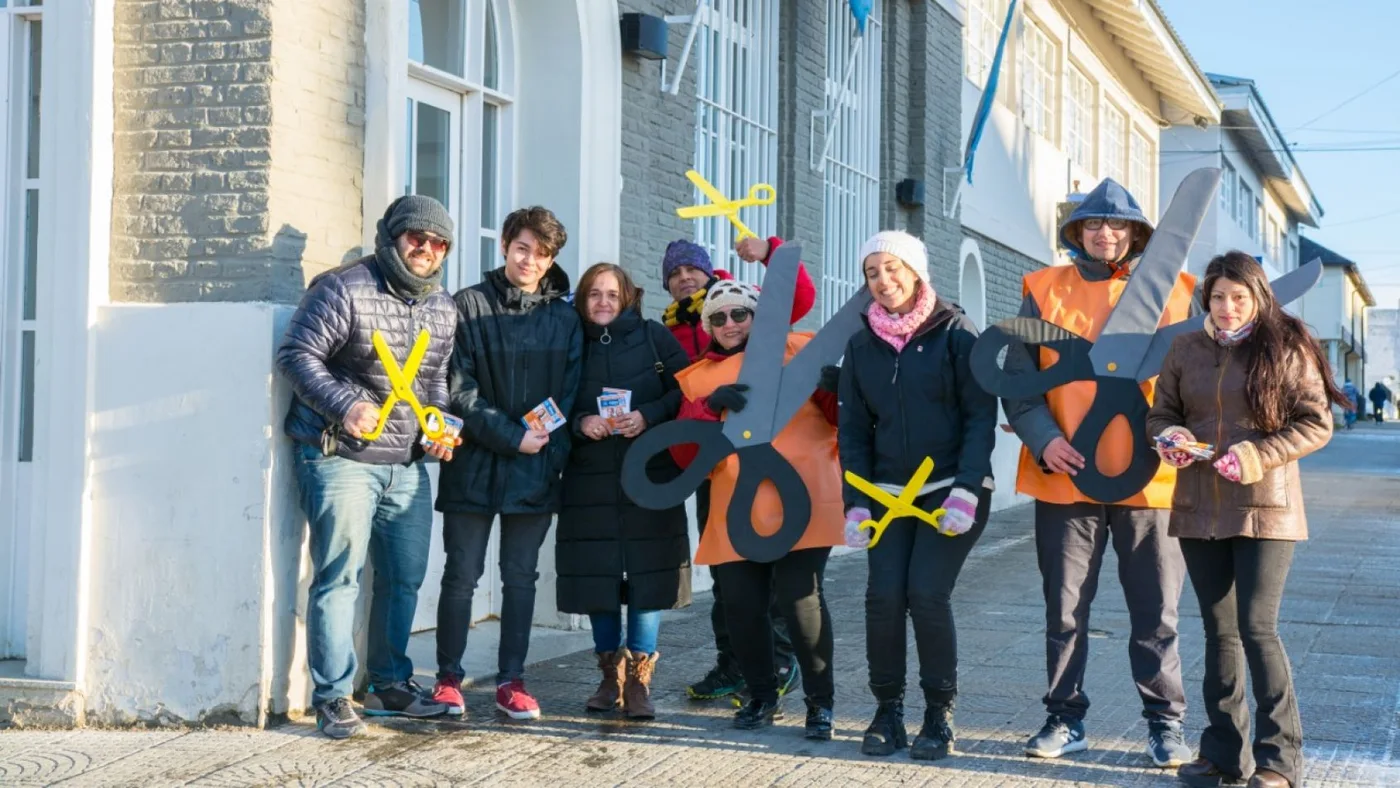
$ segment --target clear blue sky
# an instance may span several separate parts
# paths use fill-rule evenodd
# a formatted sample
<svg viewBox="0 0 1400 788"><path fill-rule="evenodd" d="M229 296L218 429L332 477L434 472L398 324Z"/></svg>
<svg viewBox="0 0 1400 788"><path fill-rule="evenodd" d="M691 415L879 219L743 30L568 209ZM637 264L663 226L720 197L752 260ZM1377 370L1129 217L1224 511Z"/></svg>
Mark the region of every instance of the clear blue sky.
<svg viewBox="0 0 1400 788"><path fill-rule="evenodd" d="M1358 263L1381 308L1396 308L1400 295L1400 74L1337 110L1328 111L1400 70L1400 3L1395 0L1345 0L1325 4L1311 0L1157 0L1197 63L1205 71L1253 79L1289 143L1296 143L1295 157L1325 212L1319 229L1304 228L1304 234ZM1316 147L1385 147L1388 151L1307 152Z"/></svg>

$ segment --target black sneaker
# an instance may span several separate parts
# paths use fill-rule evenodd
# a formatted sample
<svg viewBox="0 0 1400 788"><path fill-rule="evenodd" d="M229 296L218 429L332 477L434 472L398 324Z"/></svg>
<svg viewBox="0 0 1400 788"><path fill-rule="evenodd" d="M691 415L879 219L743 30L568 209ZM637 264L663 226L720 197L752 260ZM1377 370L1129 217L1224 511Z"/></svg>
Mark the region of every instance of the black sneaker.
<svg viewBox="0 0 1400 788"><path fill-rule="evenodd" d="M910 758L916 760L936 760L945 758L955 753L955 734L952 727L952 710L945 706L929 706L925 712L923 727L910 748Z"/></svg>
<svg viewBox="0 0 1400 788"><path fill-rule="evenodd" d="M364 713L369 716L401 716L417 718L435 717L446 714L449 708L447 704L435 701L411 681L397 682L382 687L370 686L363 703Z"/></svg>
<svg viewBox="0 0 1400 788"><path fill-rule="evenodd" d="M861 749L862 754L878 756L888 756L898 749L902 749L908 746L907 733L905 726L902 700L893 699L880 702L873 720L864 733Z"/></svg>
<svg viewBox="0 0 1400 788"><path fill-rule="evenodd" d="M1149 721L1148 753L1154 765L1160 768L1176 768L1186 764L1192 760L1193 754L1184 737L1183 725L1179 722Z"/></svg>
<svg viewBox="0 0 1400 788"><path fill-rule="evenodd" d="M807 710L804 735L806 739L828 741L833 738L834 722L834 713L831 707L808 699L806 700Z"/></svg>
<svg viewBox="0 0 1400 788"><path fill-rule="evenodd" d="M781 700L768 701L753 699L737 712L734 718L734 727L743 730L757 729L771 725L777 720L781 720L784 716L781 705Z"/></svg>
<svg viewBox="0 0 1400 788"><path fill-rule="evenodd" d="M1087 749L1087 743L1084 726L1082 720L1052 714L1047 717L1047 721L1038 734L1031 738L1026 745L1025 753L1029 756L1043 758L1058 758L1062 755Z"/></svg>
<svg viewBox="0 0 1400 788"><path fill-rule="evenodd" d="M784 667L779 669L777 676L779 697L784 696L800 685L802 677L801 669L795 657L790 659Z"/></svg>
<svg viewBox="0 0 1400 788"><path fill-rule="evenodd" d="M706 675L702 680L687 687L687 695L693 700L712 700L742 693L747 687L745 680L738 670L717 663Z"/></svg>
<svg viewBox="0 0 1400 788"><path fill-rule="evenodd" d="M362 735L366 732L367 726L355 712L348 699L341 697L324 702L316 707L317 727L325 735L334 739L344 739Z"/></svg>

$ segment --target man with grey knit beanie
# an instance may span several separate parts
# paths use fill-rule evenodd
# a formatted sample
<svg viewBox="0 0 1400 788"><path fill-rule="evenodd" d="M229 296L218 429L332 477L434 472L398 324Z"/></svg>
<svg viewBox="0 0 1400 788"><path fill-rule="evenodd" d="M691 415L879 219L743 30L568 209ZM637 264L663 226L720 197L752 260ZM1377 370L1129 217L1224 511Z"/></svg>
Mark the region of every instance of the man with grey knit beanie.
<svg viewBox="0 0 1400 788"><path fill-rule="evenodd" d="M314 566L307 606L307 642L318 728L331 738L348 738L366 731L349 700L358 668L353 636L358 583L368 553L376 566L366 649L370 686L362 707L369 716L431 717L447 712L412 681L413 665L406 653L419 587L426 573L432 530L432 498L424 455L450 461L453 449L433 443L424 449L417 415L409 404L400 400L386 415L380 411L393 392L385 365L374 348L373 337L381 337L402 369L421 331L429 332L428 345L411 385L422 405L448 409L447 373L457 321L457 307L441 286L443 261L453 241L453 223L445 207L430 197L411 195L394 200L378 223L375 252L312 280L277 353L277 367L295 392L286 421L302 508L308 520L310 552Z"/></svg>

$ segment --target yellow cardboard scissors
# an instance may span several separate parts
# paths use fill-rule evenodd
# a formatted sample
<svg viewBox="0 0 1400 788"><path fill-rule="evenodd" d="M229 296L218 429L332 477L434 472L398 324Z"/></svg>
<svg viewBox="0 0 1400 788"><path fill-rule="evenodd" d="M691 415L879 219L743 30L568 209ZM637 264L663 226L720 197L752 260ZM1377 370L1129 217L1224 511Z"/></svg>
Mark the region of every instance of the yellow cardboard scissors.
<svg viewBox="0 0 1400 788"><path fill-rule="evenodd" d="M739 211L741 207L770 205L775 202L776 194L774 187L768 184L758 184L751 187L747 197L731 200L723 195L698 172L694 170L687 170L686 176L710 202L703 204L678 208L676 212L681 218L690 219L724 216L737 228L736 242L747 237L758 237L739 218Z"/></svg>
<svg viewBox="0 0 1400 788"><path fill-rule="evenodd" d="M912 516L934 527L940 533L951 537L940 527L940 519L947 511L941 507L930 513L914 506L914 502L935 467L931 457L926 457L897 498L886 491L849 471L844 472L844 479L853 487L886 507L887 511L879 520L867 519L859 525L861 529L869 529L874 533L867 549L875 547L891 522L900 517Z"/></svg>
<svg viewBox="0 0 1400 788"><path fill-rule="evenodd" d="M423 432L430 440L436 440L446 433L446 422L440 409L433 406L423 406L413 390L412 385L429 345L431 337L429 331L424 329L419 334L402 368L398 366L397 361L380 331L376 329L372 334L373 347L385 369L391 385L391 393L379 411L376 428L362 437L367 441L373 441L380 437L391 413L401 399L413 409ZM439 425L433 428L430 424Z"/></svg>

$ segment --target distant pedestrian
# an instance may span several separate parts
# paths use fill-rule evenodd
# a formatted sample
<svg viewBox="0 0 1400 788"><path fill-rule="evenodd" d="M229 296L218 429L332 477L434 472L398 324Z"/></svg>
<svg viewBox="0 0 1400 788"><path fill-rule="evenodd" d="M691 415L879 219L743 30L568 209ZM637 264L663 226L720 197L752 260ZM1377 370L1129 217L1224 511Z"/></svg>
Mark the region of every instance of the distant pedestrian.
<svg viewBox="0 0 1400 788"><path fill-rule="evenodd" d="M1213 442L1215 453L1209 466L1181 450L1159 450L1164 462L1179 469L1169 533L1178 539L1201 610L1206 640L1203 693L1208 723L1201 737L1198 759L1179 768L1179 780L1190 785L1215 785L1249 776L1248 788L1289 788L1300 784L1303 773L1302 730L1287 656L1277 630L1279 607L1296 542L1308 538L1298 460L1327 444L1332 433L1331 403L1345 403L1321 349L1302 322L1280 309L1260 264L1244 252L1232 251L1209 262L1201 296L1210 313L1205 329L1176 337L1163 364L1147 426L1149 435ZM1252 685L1256 707L1254 743L1249 742L1250 712L1244 691Z"/></svg>
<svg viewBox="0 0 1400 788"><path fill-rule="evenodd" d="M1344 383L1342 390L1351 405L1350 409L1343 408L1344 423L1347 430L1351 430L1358 417L1364 410L1361 393L1351 379L1347 378Z"/></svg>
<svg viewBox="0 0 1400 788"><path fill-rule="evenodd" d="M1378 381L1370 391L1369 396L1373 406L1373 414L1375 422L1379 424L1383 422L1385 405L1392 400L1392 394L1388 388Z"/></svg>

